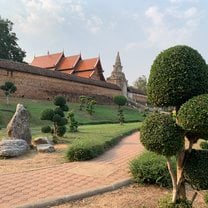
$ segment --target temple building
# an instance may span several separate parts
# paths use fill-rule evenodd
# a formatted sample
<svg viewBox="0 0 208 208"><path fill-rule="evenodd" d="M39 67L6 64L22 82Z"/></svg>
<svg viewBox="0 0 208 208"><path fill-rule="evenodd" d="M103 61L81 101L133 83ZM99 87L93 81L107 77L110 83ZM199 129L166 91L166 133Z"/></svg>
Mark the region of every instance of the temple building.
<svg viewBox="0 0 208 208"><path fill-rule="evenodd" d="M39 67L45 69L46 69L63 72L63 73L72 74L79 77L95 79L96 80L105 81L105 79L103 75L103 69L101 64L100 57L98 57L87 59L82 59L81 54L77 55L69 56L65 57L64 53L62 51L61 53L49 54L42 56L35 56L31 64L33 66Z"/></svg>

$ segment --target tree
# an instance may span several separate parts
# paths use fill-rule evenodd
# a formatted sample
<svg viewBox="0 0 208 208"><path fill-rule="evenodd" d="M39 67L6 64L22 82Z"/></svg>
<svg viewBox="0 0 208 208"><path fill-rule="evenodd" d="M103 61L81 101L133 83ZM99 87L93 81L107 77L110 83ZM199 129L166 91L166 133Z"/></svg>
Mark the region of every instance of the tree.
<svg viewBox="0 0 208 208"><path fill-rule="evenodd" d="M147 88L147 80L146 76L143 75L137 79L133 84L135 88L136 88L145 94L146 94Z"/></svg>
<svg viewBox="0 0 208 208"><path fill-rule="evenodd" d="M63 136L66 132L66 125L68 121L67 120L65 117L64 111L68 111L69 109L67 105L66 104L66 100L65 98L61 96L58 96L54 98L54 105L57 106L59 106L54 109L47 109L42 112L41 116L41 120L47 120L53 122L53 127L47 126L42 127L42 129L41 129L43 133L51 133L53 136L53 140L56 141L57 136Z"/></svg>
<svg viewBox="0 0 208 208"><path fill-rule="evenodd" d="M192 173L194 163L190 163L193 157L191 156L193 143L197 141L202 135L208 135L207 124L205 121L208 115L208 105L207 98L202 99L199 95L203 94L208 92L208 70L205 62L201 55L195 50L187 46L174 46L160 53L156 58L151 68L147 89L148 99L153 105L158 107L169 106L174 106L176 110L176 120L173 120L169 115L151 115L147 117L141 129L141 140L146 149L166 156L168 168L172 179L173 188L172 201L173 205L182 201L187 201L185 186L185 181ZM177 171L175 174L171 160L171 156L176 156L177 162ZM185 137L187 137L189 142L189 148L185 151ZM191 100L195 96L197 96L196 100ZM191 201L194 202L195 194ZM195 175L197 174L195 169Z"/></svg>
<svg viewBox="0 0 208 208"><path fill-rule="evenodd" d="M117 103L118 107L118 118L121 125L124 123L124 116L122 106L124 106L127 102L127 98L125 96L119 95L118 96L114 96L113 100L116 105Z"/></svg>
<svg viewBox="0 0 208 208"><path fill-rule="evenodd" d="M15 93L17 89L15 85L14 84L14 83L8 81L6 82L5 83L5 84L0 86L1 89L3 90L6 97L7 102L7 106L9 103L9 96L14 93Z"/></svg>
<svg viewBox="0 0 208 208"><path fill-rule="evenodd" d="M0 58L3 59L7 59L15 61L22 62L24 57L26 56L26 53L19 47L17 43L18 39L16 36L17 35L13 32L12 31L13 27L13 23L9 20L7 19L5 20L0 17Z"/></svg>
<svg viewBox="0 0 208 208"><path fill-rule="evenodd" d="M95 99L91 97L82 95L79 97L80 103L80 105L79 108L81 112L83 109L84 107L86 111L91 115L95 112L94 109L95 104L97 103Z"/></svg>

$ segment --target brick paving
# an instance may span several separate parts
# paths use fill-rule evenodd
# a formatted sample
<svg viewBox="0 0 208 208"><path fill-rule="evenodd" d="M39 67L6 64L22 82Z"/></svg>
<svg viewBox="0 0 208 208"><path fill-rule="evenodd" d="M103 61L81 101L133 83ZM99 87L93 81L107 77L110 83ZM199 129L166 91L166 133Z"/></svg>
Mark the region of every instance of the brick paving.
<svg viewBox="0 0 208 208"><path fill-rule="evenodd" d="M29 204L34 204L42 201L74 194L92 189L94 189L109 185L129 178L128 162L138 154L138 153L143 151L143 148L139 141L139 133L135 133L125 138L116 146L98 158L85 162L79 162L67 163L51 167L27 171L11 174L0 174L0 208L13 208Z"/></svg>

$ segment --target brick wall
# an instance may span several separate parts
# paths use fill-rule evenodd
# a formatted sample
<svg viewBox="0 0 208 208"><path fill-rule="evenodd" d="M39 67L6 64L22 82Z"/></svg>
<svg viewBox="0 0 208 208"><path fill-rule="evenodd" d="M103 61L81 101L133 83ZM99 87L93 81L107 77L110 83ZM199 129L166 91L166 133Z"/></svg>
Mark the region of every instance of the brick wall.
<svg viewBox="0 0 208 208"><path fill-rule="evenodd" d="M9 70L7 69L0 68L0 85L4 84L5 81L11 81L17 86L17 90L14 95L18 97L21 97L37 99L46 99L51 100L54 96L59 95L65 95L69 101L73 102L77 101L80 95L87 95L95 97L98 103L103 103L107 104L112 102L112 98L113 96L121 94L121 91L118 89L112 89L100 86L93 85L89 84L65 80L52 77L41 76L41 75ZM1 96L3 94L1 90Z"/></svg>

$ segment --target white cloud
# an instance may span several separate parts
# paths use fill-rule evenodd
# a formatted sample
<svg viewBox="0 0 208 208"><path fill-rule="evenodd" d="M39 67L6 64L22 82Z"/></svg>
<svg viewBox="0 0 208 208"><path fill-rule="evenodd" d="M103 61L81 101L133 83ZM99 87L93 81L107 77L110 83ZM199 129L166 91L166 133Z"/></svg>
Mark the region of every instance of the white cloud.
<svg viewBox="0 0 208 208"><path fill-rule="evenodd" d="M187 44L190 40L192 36L192 35L196 30L200 17L199 12L196 7L191 7L185 10L177 7L169 7L161 9L157 7L149 7L145 12L146 19L150 21L150 25L149 26L145 28L145 30L148 36L147 37L148 40L151 45L162 48L167 47L174 44ZM172 2L174 1L175 2L180 0L172 0Z"/></svg>

